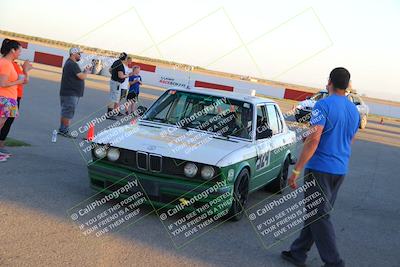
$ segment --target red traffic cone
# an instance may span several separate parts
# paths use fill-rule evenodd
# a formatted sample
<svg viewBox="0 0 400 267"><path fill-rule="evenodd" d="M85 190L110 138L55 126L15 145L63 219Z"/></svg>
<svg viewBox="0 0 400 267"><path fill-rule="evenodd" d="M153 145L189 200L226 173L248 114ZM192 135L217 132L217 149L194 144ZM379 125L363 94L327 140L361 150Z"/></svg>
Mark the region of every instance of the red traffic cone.
<svg viewBox="0 0 400 267"><path fill-rule="evenodd" d="M133 125L135 125L137 121L138 120L134 119L132 120L131 120L130 124Z"/></svg>
<svg viewBox="0 0 400 267"><path fill-rule="evenodd" d="M383 117L381 117L380 125L381 123L383 125L384 124Z"/></svg>
<svg viewBox="0 0 400 267"><path fill-rule="evenodd" d="M95 130L94 129L94 125L92 124L91 123L87 132L87 139L88 141L92 141L94 138L94 134Z"/></svg>

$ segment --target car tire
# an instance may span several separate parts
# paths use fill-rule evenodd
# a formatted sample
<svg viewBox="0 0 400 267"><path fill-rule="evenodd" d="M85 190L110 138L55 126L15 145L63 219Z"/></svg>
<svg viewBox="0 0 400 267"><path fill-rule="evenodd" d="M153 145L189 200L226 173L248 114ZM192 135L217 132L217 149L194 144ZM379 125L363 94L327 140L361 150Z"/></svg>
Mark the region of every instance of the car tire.
<svg viewBox="0 0 400 267"><path fill-rule="evenodd" d="M234 187L234 191L232 205L230 208L229 212L227 214L227 218L228 218L232 221L239 221L243 216L243 211L245 208L247 203L249 191L249 179L250 175L248 169L245 168L240 172L235 182Z"/></svg>
<svg viewBox="0 0 400 267"><path fill-rule="evenodd" d="M359 128L361 129L365 129L367 124L367 116L365 115L363 115L360 120L360 123Z"/></svg>
<svg viewBox="0 0 400 267"><path fill-rule="evenodd" d="M309 122L309 118L307 118L307 115L302 116L299 114L295 114L295 120L299 123L307 123Z"/></svg>
<svg viewBox="0 0 400 267"><path fill-rule="evenodd" d="M267 191L274 193L282 193L283 189L287 186L287 180L288 176L289 168L290 163L289 158L286 158L282 167L277 177L272 181L268 184L265 187Z"/></svg>
<svg viewBox="0 0 400 267"><path fill-rule="evenodd" d="M301 117L300 116L299 114L295 114L295 118L296 122L300 122Z"/></svg>

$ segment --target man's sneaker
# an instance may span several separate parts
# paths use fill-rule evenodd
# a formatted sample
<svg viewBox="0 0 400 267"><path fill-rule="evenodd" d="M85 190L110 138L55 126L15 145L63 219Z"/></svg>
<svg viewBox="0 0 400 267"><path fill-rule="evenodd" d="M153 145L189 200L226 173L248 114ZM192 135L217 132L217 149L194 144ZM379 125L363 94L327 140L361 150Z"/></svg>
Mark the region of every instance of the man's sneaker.
<svg viewBox="0 0 400 267"><path fill-rule="evenodd" d="M117 120L116 116L111 116L107 117L107 119L112 120Z"/></svg>
<svg viewBox="0 0 400 267"><path fill-rule="evenodd" d="M67 138L76 139L76 136L71 135L69 132L63 132L59 131L58 134L62 136Z"/></svg>
<svg viewBox="0 0 400 267"><path fill-rule="evenodd" d="M305 263L300 262L296 260L293 256L290 251L282 251L281 256L283 259L291 263L296 266L300 267L304 267L306 266Z"/></svg>
<svg viewBox="0 0 400 267"><path fill-rule="evenodd" d="M6 162L8 157L6 156L0 155L0 162Z"/></svg>
<svg viewBox="0 0 400 267"><path fill-rule="evenodd" d="M325 264L321 267L345 267L345 264L343 260L340 260L340 262L336 264Z"/></svg>
<svg viewBox="0 0 400 267"><path fill-rule="evenodd" d="M12 155L8 150L4 148L0 148L0 156L12 156Z"/></svg>

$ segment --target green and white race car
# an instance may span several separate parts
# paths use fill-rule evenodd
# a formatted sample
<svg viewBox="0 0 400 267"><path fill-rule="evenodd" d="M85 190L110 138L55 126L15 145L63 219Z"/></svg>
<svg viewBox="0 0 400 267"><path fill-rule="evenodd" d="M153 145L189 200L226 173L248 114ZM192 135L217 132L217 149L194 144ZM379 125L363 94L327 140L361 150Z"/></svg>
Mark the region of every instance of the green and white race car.
<svg viewBox="0 0 400 267"><path fill-rule="evenodd" d="M95 147L92 153L93 160L88 166L91 185L94 189L108 193L112 192L115 185L122 186L134 177L139 181L152 205L159 207L175 207L183 202L185 209L190 210L222 195L229 196L226 208L228 217L237 220L241 218L250 193L267 186L274 192L280 192L286 185L289 165L295 163L294 150L296 138L295 132L288 129L279 107L273 100L249 95L204 89L185 89L171 88L161 95L136 123L106 130L97 135L93 141ZM192 196L200 194L206 190L209 194L197 201L190 201ZM134 191L121 195L127 197ZM210 187L216 189L210 191Z"/></svg>

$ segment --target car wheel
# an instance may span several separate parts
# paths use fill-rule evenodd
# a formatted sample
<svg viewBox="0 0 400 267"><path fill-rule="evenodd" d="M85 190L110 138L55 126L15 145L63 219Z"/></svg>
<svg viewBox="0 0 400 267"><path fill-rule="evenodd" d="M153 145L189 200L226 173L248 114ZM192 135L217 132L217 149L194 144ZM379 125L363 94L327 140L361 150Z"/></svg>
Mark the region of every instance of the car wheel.
<svg viewBox="0 0 400 267"><path fill-rule="evenodd" d="M300 116L299 114L295 114L295 118L296 122L300 122L301 117Z"/></svg>
<svg viewBox="0 0 400 267"><path fill-rule="evenodd" d="M302 116L299 114L295 114L295 118L298 123L308 123L310 119L309 116L310 115L306 115Z"/></svg>
<svg viewBox="0 0 400 267"><path fill-rule="evenodd" d="M233 221L239 221L243 216L243 211L246 206L248 198L249 188L249 172L247 169L243 169L239 174L235 182L234 187L234 191L232 205L226 217Z"/></svg>
<svg viewBox="0 0 400 267"><path fill-rule="evenodd" d="M268 184L266 185L266 189L271 192L274 193L282 193L283 189L287 186L287 180L288 176L289 168L290 163L288 158L287 157L277 177L272 181Z"/></svg>
<svg viewBox="0 0 400 267"><path fill-rule="evenodd" d="M359 127L361 129L365 129L367 124L367 116L365 115L364 114L361 118L360 124Z"/></svg>

